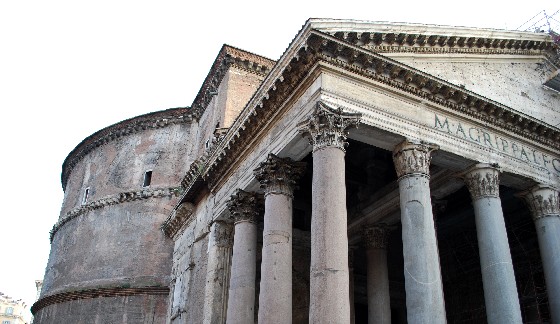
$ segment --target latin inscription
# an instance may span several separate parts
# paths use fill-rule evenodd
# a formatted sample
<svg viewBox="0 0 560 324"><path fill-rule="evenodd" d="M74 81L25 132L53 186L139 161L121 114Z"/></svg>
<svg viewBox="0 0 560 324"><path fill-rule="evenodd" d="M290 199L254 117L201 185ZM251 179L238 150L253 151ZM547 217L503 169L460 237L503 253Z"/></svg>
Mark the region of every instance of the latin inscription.
<svg viewBox="0 0 560 324"><path fill-rule="evenodd" d="M482 128L465 124L445 117L434 114L434 129L444 132L451 135L504 153L508 155L521 160L526 163L540 166L560 174L560 159L551 157L546 154L523 145L519 143L492 133Z"/></svg>

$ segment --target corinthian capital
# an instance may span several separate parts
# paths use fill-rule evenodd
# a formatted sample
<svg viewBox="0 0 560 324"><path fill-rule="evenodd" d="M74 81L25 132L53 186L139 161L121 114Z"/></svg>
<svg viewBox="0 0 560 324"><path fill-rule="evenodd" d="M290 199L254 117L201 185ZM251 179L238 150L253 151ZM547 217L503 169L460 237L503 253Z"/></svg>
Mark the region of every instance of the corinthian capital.
<svg viewBox="0 0 560 324"><path fill-rule="evenodd" d="M239 189L238 188L234 194L231 197L227 204L228 209L234 219L235 223L244 222L251 222L255 223L262 207L262 200L257 193L249 192Z"/></svg>
<svg viewBox="0 0 560 324"><path fill-rule="evenodd" d="M470 193L473 200L479 199L485 197L492 197L499 198L499 175L500 171L496 164L494 165L481 163L475 165L464 172L462 174L463 179Z"/></svg>
<svg viewBox="0 0 560 324"><path fill-rule="evenodd" d="M537 220L544 217L559 217L560 215L559 193L558 189L545 185L537 185L528 191L520 194L524 199L530 210L534 220Z"/></svg>
<svg viewBox="0 0 560 324"><path fill-rule="evenodd" d="M299 132L303 135L309 138L310 143L313 145L313 152L325 147L335 147L345 151L346 141L348 133L348 129L352 127L357 127L360 122L361 114L357 113L345 113L342 108L335 109L330 107L320 101L317 103L313 112L306 120L298 124Z"/></svg>
<svg viewBox="0 0 560 324"><path fill-rule="evenodd" d="M363 238L366 248L386 249L388 244L388 240L390 231L386 226L378 225L371 225L364 228L363 234Z"/></svg>
<svg viewBox="0 0 560 324"><path fill-rule="evenodd" d="M409 141L405 141L398 145L397 145L393 152L393 159L398 178L404 177L410 175L421 175L429 178L429 170L431 159L431 152L439 148L436 145L423 143L414 143Z"/></svg>
<svg viewBox="0 0 560 324"><path fill-rule="evenodd" d="M273 154L269 154L266 160L260 163L259 167L254 170L254 174L256 178L261 184L261 188L265 189L265 195L272 194L282 194L288 196L293 197L293 191L296 186L296 182L304 172L306 163L302 162L296 162L289 158L281 158Z"/></svg>
<svg viewBox="0 0 560 324"><path fill-rule="evenodd" d="M233 243L233 227L231 222L219 221L215 221L212 226L213 242L216 246L221 247L231 247Z"/></svg>

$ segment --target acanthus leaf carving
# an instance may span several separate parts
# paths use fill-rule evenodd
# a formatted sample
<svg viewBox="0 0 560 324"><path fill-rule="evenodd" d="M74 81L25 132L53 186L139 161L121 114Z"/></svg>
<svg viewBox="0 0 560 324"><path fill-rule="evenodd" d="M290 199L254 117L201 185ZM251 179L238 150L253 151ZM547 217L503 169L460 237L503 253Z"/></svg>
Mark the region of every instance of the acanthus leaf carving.
<svg viewBox="0 0 560 324"><path fill-rule="evenodd" d="M308 138L313 148L313 152L326 147L335 147L345 151L346 141L348 134L348 129L352 127L358 127L362 115L358 113L350 113L344 112L342 108L332 108L320 101L318 101L312 114L305 120L298 124L299 132Z"/></svg>
<svg viewBox="0 0 560 324"><path fill-rule="evenodd" d="M499 198L499 175L500 171L498 166L495 164L488 164L480 163L470 168L462 174L463 179L470 193L473 200L474 200L486 197L492 197Z"/></svg>
<svg viewBox="0 0 560 324"><path fill-rule="evenodd" d="M362 234L364 242L366 248L385 249L387 248L389 235L390 234L390 230L387 226L383 225L370 225L365 227Z"/></svg>
<svg viewBox="0 0 560 324"><path fill-rule="evenodd" d="M535 221L545 217L560 217L560 211L559 190L553 187L545 185L537 185L526 192L519 194L525 201Z"/></svg>
<svg viewBox="0 0 560 324"><path fill-rule="evenodd" d="M305 170L306 163L302 162L296 162L289 158L281 158L273 154L269 154L266 160L259 165L254 171L254 175L261 185L261 188L265 189L265 195L272 194L280 194L293 197L293 191L296 187L296 182L301 176Z"/></svg>
<svg viewBox="0 0 560 324"><path fill-rule="evenodd" d="M230 213L236 223L243 222L249 222L256 223L259 215L262 209L263 204L261 196L256 193L252 192L248 192L241 189L237 189L236 191L227 202L227 206Z"/></svg>
<svg viewBox="0 0 560 324"><path fill-rule="evenodd" d="M424 143L416 143L406 140L400 144L394 149L393 158L397 175L400 178L410 175L421 175L429 178L429 169L431 161L431 153L439 147L435 145Z"/></svg>

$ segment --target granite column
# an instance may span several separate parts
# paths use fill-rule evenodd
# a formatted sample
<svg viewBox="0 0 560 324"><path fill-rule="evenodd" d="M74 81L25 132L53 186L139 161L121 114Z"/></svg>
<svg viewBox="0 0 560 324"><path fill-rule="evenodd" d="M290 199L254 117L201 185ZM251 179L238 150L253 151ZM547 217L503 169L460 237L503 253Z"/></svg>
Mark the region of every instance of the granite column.
<svg viewBox="0 0 560 324"><path fill-rule="evenodd" d="M389 282L387 262L387 242L389 233L387 227L371 225L364 229L363 234L366 248L367 268L367 287L368 309L368 324L391 324L390 296L389 289Z"/></svg>
<svg viewBox="0 0 560 324"><path fill-rule="evenodd" d="M395 148L393 156L399 184L405 281L407 313L408 323L446 323L445 307L438 250L431 203L429 181L429 168L431 160L431 152L437 148L436 146L405 141Z"/></svg>
<svg viewBox="0 0 560 324"><path fill-rule="evenodd" d="M347 218L345 176L345 163L344 159L347 134L347 128L358 125L361 114L344 113L341 109L334 109L318 101L313 113L303 122L299 124L301 133L307 136L313 146L312 212L311 229L310 309L309 323L327 323L348 324L350 320L348 258Z"/></svg>
<svg viewBox="0 0 560 324"><path fill-rule="evenodd" d="M260 205L259 198L255 193L251 193L238 189L228 202L228 208L234 219L235 228L229 292L227 314L227 324L241 324L254 323L255 291L256 269L257 227L256 223Z"/></svg>
<svg viewBox="0 0 560 324"><path fill-rule="evenodd" d="M488 324L509 323L522 323L520 307L511 255L508 240L499 192L499 169L493 165L480 163L474 166L463 173L464 180L471 195L473 201L483 285Z"/></svg>
<svg viewBox="0 0 560 324"><path fill-rule="evenodd" d="M255 176L265 191L265 206L261 274L258 319L258 323L291 323L292 317L292 208L293 192L296 181L304 171L305 163L295 162L288 158L280 158L270 153L267 160L259 165L254 171Z"/></svg>
<svg viewBox="0 0 560 324"><path fill-rule="evenodd" d="M552 323L560 323L560 220L559 189L544 185L538 185L523 195L532 214L537 233L542 263L546 282L549 305L551 315Z"/></svg>
<svg viewBox="0 0 560 324"><path fill-rule="evenodd" d="M211 226L208 247L208 259L205 290L204 311L203 324L220 324L225 322L227 307L229 278L231 263L231 255L233 240L233 228L232 223L220 220L215 220Z"/></svg>

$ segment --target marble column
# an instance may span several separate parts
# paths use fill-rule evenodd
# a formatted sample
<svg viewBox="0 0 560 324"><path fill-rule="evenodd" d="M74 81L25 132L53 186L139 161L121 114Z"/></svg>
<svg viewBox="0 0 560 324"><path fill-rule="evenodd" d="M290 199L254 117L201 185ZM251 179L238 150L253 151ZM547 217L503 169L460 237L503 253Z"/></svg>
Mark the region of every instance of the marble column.
<svg viewBox="0 0 560 324"><path fill-rule="evenodd" d="M526 192L523 196L532 214L537 233L542 263L546 282L549 305L551 315L552 323L560 323L560 220L559 189L544 185L539 185Z"/></svg>
<svg viewBox="0 0 560 324"><path fill-rule="evenodd" d="M367 287L368 309L368 324L391 324L390 294L389 291L389 282L387 262L387 245L389 230L384 226L369 225L364 229L363 236L366 250L367 266Z"/></svg>
<svg viewBox="0 0 560 324"><path fill-rule="evenodd" d="M429 168L431 160L431 152L437 148L436 146L420 143L405 141L395 148L393 156L399 184L405 281L407 313L408 323L445 323L446 319L444 299L438 250L431 203L429 181Z"/></svg>
<svg viewBox="0 0 560 324"><path fill-rule="evenodd" d="M259 301L258 323L291 323L292 317L292 208L293 192L296 181L302 174L305 168L305 163L293 161L289 158L280 158L270 153L267 160L263 162L254 171L255 176L260 183L265 192L265 206L262 253L261 275Z"/></svg>
<svg viewBox="0 0 560 324"><path fill-rule="evenodd" d="M238 189L228 202L228 208L234 219L234 237L232 261L231 269L226 323L231 324L241 324L254 323L255 291L256 269L257 229L256 222L259 211L260 199L255 193L251 193Z"/></svg>
<svg viewBox="0 0 560 324"><path fill-rule="evenodd" d="M347 128L355 126L359 123L360 114L345 113L340 109L334 109L327 106L323 102L318 102L313 113L303 122L299 124L300 132L307 136L313 146L312 212L311 229L310 302L309 323L329 323L348 324L350 320L348 258L347 215L346 202L345 171L345 163L344 159L347 134Z"/></svg>
<svg viewBox="0 0 560 324"><path fill-rule="evenodd" d="M499 169L494 165L480 163L473 166L462 174L473 201L482 276L488 324L509 323L522 323L520 308L512 261L499 193Z"/></svg>
<svg viewBox="0 0 560 324"><path fill-rule="evenodd" d="M204 313L203 324L221 324L225 322L227 309L226 307L228 292L230 268L231 264L231 254L233 242L233 225L229 222L218 220L211 225L208 247L208 258L206 278L204 306Z"/></svg>

